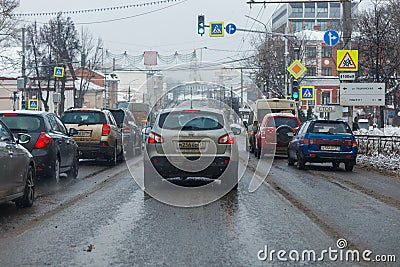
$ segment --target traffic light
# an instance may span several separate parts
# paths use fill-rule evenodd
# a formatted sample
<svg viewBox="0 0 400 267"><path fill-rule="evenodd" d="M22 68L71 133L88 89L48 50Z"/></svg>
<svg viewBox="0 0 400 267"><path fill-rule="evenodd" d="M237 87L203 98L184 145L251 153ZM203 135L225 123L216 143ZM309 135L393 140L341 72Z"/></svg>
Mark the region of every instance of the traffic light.
<svg viewBox="0 0 400 267"><path fill-rule="evenodd" d="M292 98L297 101L298 99L299 101L299 85L297 80L293 80L292 85Z"/></svg>
<svg viewBox="0 0 400 267"><path fill-rule="evenodd" d="M204 15L198 15L198 34L203 35L205 32L205 19Z"/></svg>
<svg viewBox="0 0 400 267"><path fill-rule="evenodd" d="M26 100L22 100L21 103L21 108L22 110L26 110L27 108L27 104Z"/></svg>

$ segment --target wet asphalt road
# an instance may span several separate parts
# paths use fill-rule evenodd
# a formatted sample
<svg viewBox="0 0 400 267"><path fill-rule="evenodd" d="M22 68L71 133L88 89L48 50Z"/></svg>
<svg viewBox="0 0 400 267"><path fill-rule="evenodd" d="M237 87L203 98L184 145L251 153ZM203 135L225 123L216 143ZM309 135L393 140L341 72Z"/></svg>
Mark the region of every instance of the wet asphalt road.
<svg viewBox="0 0 400 267"><path fill-rule="evenodd" d="M328 166L309 166L303 171L287 166L285 158L276 158L267 178L257 191L250 193L248 187L253 174L265 175L265 159L260 164L250 155L250 161L240 183L237 193L232 192L217 201L202 207L192 208L180 208L167 205L145 195L133 179L124 163L112 168L89 162L82 162L78 179L74 180L63 179L61 184L57 186L41 181L38 186L38 198L33 209L17 209L10 203L0 205L0 266L200 266L217 266L324 265L366 265L366 263L329 261L328 255L323 262L279 262L275 253L273 261L260 261L257 256L259 251L266 246L270 250L314 250L318 253L330 247L337 249L337 238L345 238L349 244L346 249L371 250L374 254L396 254L399 262L400 232L400 181L399 177L388 177L356 167L353 173L345 172L343 166L337 171ZM129 162L134 174L141 171L141 161L138 157ZM376 262L371 262L369 266L378 266Z"/></svg>

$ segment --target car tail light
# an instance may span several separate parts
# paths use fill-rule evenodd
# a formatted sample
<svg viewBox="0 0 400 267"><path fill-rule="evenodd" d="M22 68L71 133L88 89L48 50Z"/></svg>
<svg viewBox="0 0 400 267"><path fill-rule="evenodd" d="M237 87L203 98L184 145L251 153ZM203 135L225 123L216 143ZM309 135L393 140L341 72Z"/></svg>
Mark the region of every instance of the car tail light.
<svg viewBox="0 0 400 267"><path fill-rule="evenodd" d="M226 134L222 136L218 139L218 143L221 144L234 144L234 139L235 139L232 133L227 133L229 134Z"/></svg>
<svg viewBox="0 0 400 267"><path fill-rule="evenodd" d="M35 148L42 149L40 148L44 148L50 145L52 140L52 139L47 133L43 132L40 133L35 145Z"/></svg>
<svg viewBox="0 0 400 267"><path fill-rule="evenodd" d="M304 139L303 142L303 144L309 144L309 140L308 139Z"/></svg>
<svg viewBox="0 0 400 267"><path fill-rule="evenodd" d="M310 139L309 142L309 144L317 144L317 140L315 139Z"/></svg>
<svg viewBox="0 0 400 267"><path fill-rule="evenodd" d="M110 125L106 124L103 124L102 131L102 136L105 136L110 134L111 130L111 129Z"/></svg>
<svg viewBox="0 0 400 267"><path fill-rule="evenodd" d="M357 147L357 142L355 141L353 141L352 144L353 147Z"/></svg>
<svg viewBox="0 0 400 267"><path fill-rule="evenodd" d="M128 125L126 125L123 130L124 133L129 133L130 131L130 126Z"/></svg>
<svg viewBox="0 0 400 267"><path fill-rule="evenodd" d="M164 141L162 137L162 136L159 135L153 132L150 132L148 137L147 139L149 144L163 143Z"/></svg>

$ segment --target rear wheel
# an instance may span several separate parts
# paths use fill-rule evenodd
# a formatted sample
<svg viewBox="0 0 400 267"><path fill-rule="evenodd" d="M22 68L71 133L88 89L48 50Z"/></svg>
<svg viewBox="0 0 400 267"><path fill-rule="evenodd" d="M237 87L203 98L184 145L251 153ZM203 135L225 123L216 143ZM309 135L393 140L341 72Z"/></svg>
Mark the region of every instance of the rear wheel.
<svg viewBox="0 0 400 267"><path fill-rule="evenodd" d="M109 165L112 166L116 166L117 164L117 144L115 140L115 142L113 152L111 158L109 160Z"/></svg>
<svg viewBox="0 0 400 267"><path fill-rule="evenodd" d="M288 164L289 166L293 166L295 162L295 160L291 158L290 157L290 156L288 156Z"/></svg>
<svg viewBox="0 0 400 267"><path fill-rule="evenodd" d="M332 165L334 169L338 169L340 165L340 162L332 162Z"/></svg>
<svg viewBox="0 0 400 267"><path fill-rule="evenodd" d="M15 202L18 207L30 207L33 205L34 201L34 177L32 165L31 167L30 165L27 173L27 177L24 190L24 194L21 198L16 200Z"/></svg>
<svg viewBox="0 0 400 267"><path fill-rule="evenodd" d="M79 160L77 155L75 155L73 161L72 165L70 169L67 173L68 177L73 179L77 178L79 170Z"/></svg>
<svg viewBox="0 0 400 267"><path fill-rule="evenodd" d="M59 156L56 156L56 158L53 163L53 165L50 172L49 177L51 179L57 184L59 183L60 179L60 161Z"/></svg>
<svg viewBox="0 0 400 267"><path fill-rule="evenodd" d="M297 155L297 166L299 170L304 170L305 168L305 163L306 163L305 161L301 156Z"/></svg>
<svg viewBox="0 0 400 267"><path fill-rule="evenodd" d="M347 172L351 172L352 171L354 167L354 163L345 163L345 169Z"/></svg>

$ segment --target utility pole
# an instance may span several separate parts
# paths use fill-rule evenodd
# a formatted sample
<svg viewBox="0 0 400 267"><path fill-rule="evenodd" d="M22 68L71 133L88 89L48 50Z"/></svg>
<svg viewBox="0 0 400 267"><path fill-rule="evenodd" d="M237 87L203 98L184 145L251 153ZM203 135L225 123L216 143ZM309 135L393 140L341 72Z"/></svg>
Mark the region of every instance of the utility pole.
<svg viewBox="0 0 400 267"><path fill-rule="evenodd" d="M23 84L21 98L22 105L22 109L26 109L26 97L25 93L26 89L26 72L25 53L25 28L22 28L22 67L22 72Z"/></svg>
<svg viewBox="0 0 400 267"><path fill-rule="evenodd" d="M351 39L352 32L351 11L351 1L349 0L341 0L343 8L343 48L348 50L351 49ZM352 128L353 120L353 106L349 106L348 109L348 113L347 117L348 123Z"/></svg>

